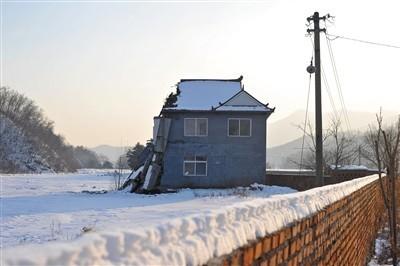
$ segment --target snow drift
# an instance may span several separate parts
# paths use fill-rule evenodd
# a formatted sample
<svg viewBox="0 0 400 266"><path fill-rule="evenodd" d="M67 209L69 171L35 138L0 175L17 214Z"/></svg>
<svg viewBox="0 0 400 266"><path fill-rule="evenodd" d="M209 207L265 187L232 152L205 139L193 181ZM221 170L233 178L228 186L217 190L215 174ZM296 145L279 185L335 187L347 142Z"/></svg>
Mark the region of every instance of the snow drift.
<svg viewBox="0 0 400 266"><path fill-rule="evenodd" d="M228 253L250 241L276 231L295 221L309 216L328 205L346 196L377 179L378 175L374 175L341 183L290 194L273 196L269 198L259 198L247 200L230 206L200 214L193 215L162 222L160 224L141 228L133 228L110 232L88 233L73 242L61 242L42 245L29 245L3 249L2 265L103 265L112 264L135 265L197 265L206 263L210 258Z"/></svg>

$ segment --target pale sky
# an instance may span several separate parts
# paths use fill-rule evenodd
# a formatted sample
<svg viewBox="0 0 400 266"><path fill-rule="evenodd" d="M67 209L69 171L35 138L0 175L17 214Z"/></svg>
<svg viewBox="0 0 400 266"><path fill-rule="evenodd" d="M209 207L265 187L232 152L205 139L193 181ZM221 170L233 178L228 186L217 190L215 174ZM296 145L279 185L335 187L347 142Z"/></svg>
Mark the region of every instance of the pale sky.
<svg viewBox="0 0 400 266"><path fill-rule="evenodd" d="M305 69L311 58L311 43L306 34L306 17L317 11L322 15L329 13L336 17L333 25L328 25L328 33L400 46L400 23L399 16L400 4L398 0L390 1L304 1L257 1L133 2L127 1L87 2L73 1L1 1L1 53L1 85L10 87L35 100L49 118L55 122L56 132L63 134L69 143L91 147L101 144L122 145L131 144L151 138L153 116L158 115L165 97L174 90L174 86L181 78L236 78L243 74L245 89L261 101L277 107L269 122L276 121L299 109L305 109L308 79ZM347 110L377 112L379 107L400 112L400 49L390 48L337 39L332 44ZM325 37L321 35L322 59L336 103L336 108L341 109L330 65ZM323 111L332 110L324 89Z"/></svg>

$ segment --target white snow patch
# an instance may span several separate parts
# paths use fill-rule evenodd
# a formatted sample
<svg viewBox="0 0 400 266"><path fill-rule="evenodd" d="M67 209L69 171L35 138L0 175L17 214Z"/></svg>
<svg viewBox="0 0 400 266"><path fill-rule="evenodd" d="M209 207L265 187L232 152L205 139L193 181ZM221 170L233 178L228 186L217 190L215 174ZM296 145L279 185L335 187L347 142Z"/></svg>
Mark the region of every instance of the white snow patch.
<svg viewBox="0 0 400 266"><path fill-rule="evenodd" d="M153 196L134 195L126 194L121 196L134 205L141 201L145 206L152 200L159 201L159 205L155 205L151 208L143 207L135 216L145 217L141 224L134 220L129 220L125 223L119 223L119 216L113 217L114 226L94 233L89 233L71 242L58 242L42 245L27 245L3 249L2 265L28 264L41 265L106 265L111 264L128 265L197 265L206 263L210 258L226 254L250 241L276 231L296 220L307 217L328 205L344 197L377 179L377 174L333 185L317 188L302 192L271 196L266 198L254 197L245 198L237 197L219 197L193 198L193 191L185 190L180 193L167 195ZM130 212L132 208L128 208L125 212ZM187 198L178 204L182 198ZM150 218L156 216L155 220Z"/></svg>
<svg viewBox="0 0 400 266"><path fill-rule="evenodd" d="M342 170L368 170L368 167L367 167L363 165L356 165L350 164L352 165L343 165L339 167Z"/></svg>
<svg viewBox="0 0 400 266"><path fill-rule="evenodd" d="M337 169L342 170L368 170L368 167L361 165L341 165L337 167L339 168ZM335 166L333 165L330 166L332 167L330 168L335 169Z"/></svg>
<svg viewBox="0 0 400 266"><path fill-rule="evenodd" d="M178 96L177 107L169 109L173 109L198 110L211 110L212 107L216 107L220 105L219 102L223 103L233 96L241 90L241 81L230 81L208 80L193 80L191 81L182 81L177 85L182 93Z"/></svg>
<svg viewBox="0 0 400 266"><path fill-rule="evenodd" d="M51 173L41 174L0 174L1 187L0 196L3 199L9 197L21 197L45 195L49 194L79 192L86 190L110 190L113 186L114 181L113 170L90 170L86 169L77 174L76 173L58 174ZM127 176L128 172L123 175Z"/></svg>
<svg viewBox="0 0 400 266"><path fill-rule="evenodd" d="M388 239L388 235L386 233L385 235L381 232L375 240L375 248L373 256L367 265L370 266L376 266L381 265L379 266L393 265L388 263L393 259L386 257L390 251L390 244ZM383 229L384 231L388 232L389 229L387 227ZM382 262L382 260L387 262L386 263Z"/></svg>

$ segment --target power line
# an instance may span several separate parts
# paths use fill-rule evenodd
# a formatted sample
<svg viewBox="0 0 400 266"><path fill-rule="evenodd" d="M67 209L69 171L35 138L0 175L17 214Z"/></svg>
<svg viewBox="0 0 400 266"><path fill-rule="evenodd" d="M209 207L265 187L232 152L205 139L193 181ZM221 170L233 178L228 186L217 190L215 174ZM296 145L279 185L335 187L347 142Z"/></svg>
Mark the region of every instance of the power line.
<svg viewBox="0 0 400 266"><path fill-rule="evenodd" d="M325 87L326 90L328 94L331 106L332 107L335 119L335 120L339 120L340 119L340 115L338 114L334 100L332 95L328 81L322 64L321 65L321 69L322 77Z"/></svg>
<svg viewBox="0 0 400 266"><path fill-rule="evenodd" d="M309 78L308 91L307 96L307 100L305 117L303 131L302 146L301 150L300 161L299 174L300 174L302 169L303 163L303 159L304 147L305 139L306 129L308 118L308 112L310 93L311 83L312 77L311 79L311 74L310 72Z"/></svg>
<svg viewBox="0 0 400 266"><path fill-rule="evenodd" d="M376 42L364 40L353 38L338 35L334 35L326 33L327 39L329 39L331 41L338 39L338 38L362 43L374 45L386 47L400 49L400 46L396 45L389 44ZM332 38L328 38L328 36L330 37L334 37Z"/></svg>
<svg viewBox="0 0 400 266"><path fill-rule="evenodd" d="M338 91L339 98L342 109L342 112L344 116L346 127L347 125L348 130L350 130L348 119L347 111L344 102L344 100L341 88L341 84L339 80L336 66L331 47L329 41L328 43L328 39L325 40L327 40L327 44L329 56L331 61L331 64L335 80Z"/></svg>
<svg viewBox="0 0 400 266"><path fill-rule="evenodd" d="M326 38L328 49L329 54L331 61L333 71L335 79L339 94L339 98L342 106L342 110L344 115L346 125L347 125L349 132L351 129L351 127L348 115L347 110L344 99L339 78L337 69L335 61L333 54L333 51L330 42L331 41L327 38Z"/></svg>
<svg viewBox="0 0 400 266"><path fill-rule="evenodd" d="M321 73L322 79L324 83L330 102L334 115L335 119L339 120L341 117L339 114L339 113L336 108L335 102L331 92L327 77L326 76L322 62L321 63ZM313 48L314 50L314 44L310 35L310 41Z"/></svg>
<svg viewBox="0 0 400 266"><path fill-rule="evenodd" d="M328 94L332 109L333 109L334 117L337 119L341 119L343 113L344 121L345 123L348 131L351 131L351 126L346 106L345 105L343 94L341 88L341 84L338 75L336 64L334 59L333 54L332 48L330 43L328 43L329 38L327 38L327 44L332 67L338 91L339 99L342 108L342 112L339 113L336 108L331 92L327 77L324 70L324 69L321 63L321 69L322 79L324 83L326 90ZM313 47L314 47L314 42L313 44L312 40L310 35L310 40Z"/></svg>

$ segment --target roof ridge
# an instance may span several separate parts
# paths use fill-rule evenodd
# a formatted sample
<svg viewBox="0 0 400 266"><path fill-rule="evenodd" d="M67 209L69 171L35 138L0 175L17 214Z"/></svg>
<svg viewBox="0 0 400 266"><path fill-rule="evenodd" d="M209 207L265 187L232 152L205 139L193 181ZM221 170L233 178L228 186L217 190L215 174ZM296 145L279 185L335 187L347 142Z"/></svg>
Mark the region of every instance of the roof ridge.
<svg viewBox="0 0 400 266"><path fill-rule="evenodd" d="M215 81L232 82L241 82L243 78L242 74L239 78L233 79L181 79L180 82L197 81Z"/></svg>

